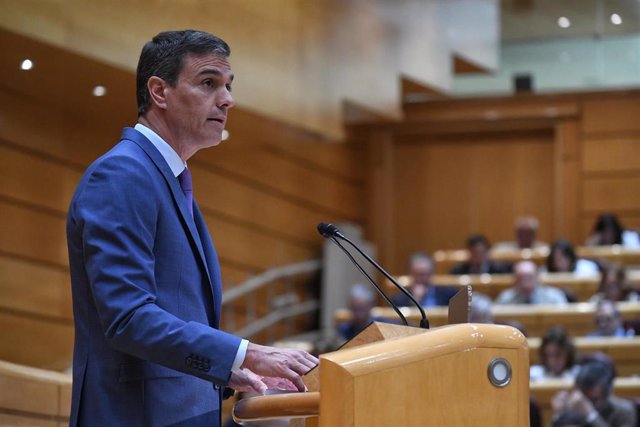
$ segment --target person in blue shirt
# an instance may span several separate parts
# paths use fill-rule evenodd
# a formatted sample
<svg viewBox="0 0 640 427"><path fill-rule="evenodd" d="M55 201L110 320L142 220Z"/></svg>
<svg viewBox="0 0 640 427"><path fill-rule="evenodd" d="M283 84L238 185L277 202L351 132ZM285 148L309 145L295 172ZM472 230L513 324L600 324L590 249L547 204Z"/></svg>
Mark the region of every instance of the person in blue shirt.
<svg viewBox="0 0 640 427"><path fill-rule="evenodd" d="M634 336L633 329L628 331L624 328L622 316L615 303L607 300L603 300L597 304L595 319L596 330L588 335L590 337L619 337Z"/></svg>
<svg viewBox="0 0 640 427"><path fill-rule="evenodd" d="M436 286L432 285L432 279L435 269L435 263L433 259L428 253L418 252L412 255L409 260L409 270L411 281L409 289L419 303L424 307L447 306L450 298L454 296L457 288ZM413 304L407 296L402 293L398 293L392 300L397 306L413 306Z"/></svg>

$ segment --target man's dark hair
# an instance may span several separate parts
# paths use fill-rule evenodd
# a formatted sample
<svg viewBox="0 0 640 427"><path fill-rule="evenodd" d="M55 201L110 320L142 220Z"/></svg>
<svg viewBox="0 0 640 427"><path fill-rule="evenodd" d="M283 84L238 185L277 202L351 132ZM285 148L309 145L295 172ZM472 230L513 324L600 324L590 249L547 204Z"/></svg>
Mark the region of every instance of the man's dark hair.
<svg viewBox="0 0 640 427"><path fill-rule="evenodd" d="M214 54L227 59L230 55L230 49L226 42L215 36L205 32L193 30L185 30L181 31L169 31L160 33L144 45L138 62L136 78L136 87L138 111L138 117L143 115L150 109L151 101L147 87L147 83L150 77L156 76L161 78L171 85L175 85L184 63L184 58L189 54Z"/></svg>
<svg viewBox="0 0 640 427"><path fill-rule="evenodd" d="M475 234L470 236L467 240L467 247L470 248L475 246L479 244L482 244L485 248L489 249L490 245L488 240L484 235L480 234Z"/></svg>
<svg viewBox="0 0 640 427"><path fill-rule="evenodd" d="M615 214L611 213L604 213L599 215L594 226L593 232L602 233L607 229L613 229L615 236L615 242L606 242L606 244L622 244L622 237L624 230L624 228ZM603 244L601 241L599 244Z"/></svg>
<svg viewBox="0 0 640 427"><path fill-rule="evenodd" d="M554 242L551 247L546 262L547 272L558 272L557 266L555 264L554 251L560 251L565 257L569 258L570 266L570 271L575 271L576 266L577 262L577 257L574 249L572 244L567 240L561 239Z"/></svg>
<svg viewBox="0 0 640 427"><path fill-rule="evenodd" d="M545 334L539 349L539 357L543 364L547 367L545 357L544 355L545 347L551 344L556 344L566 352L567 356L566 365L562 368L565 370L569 369L575 364L575 347L570 336L569 336L564 328L559 326L555 326L548 329Z"/></svg>
<svg viewBox="0 0 640 427"><path fill-rule="evenodd" d="M583 392L591 389L596 386L602 386L606 395L610 395L614 376L610 367L601 362L590 362L583 365L580 369L575 381L575 385Z"/></svg>

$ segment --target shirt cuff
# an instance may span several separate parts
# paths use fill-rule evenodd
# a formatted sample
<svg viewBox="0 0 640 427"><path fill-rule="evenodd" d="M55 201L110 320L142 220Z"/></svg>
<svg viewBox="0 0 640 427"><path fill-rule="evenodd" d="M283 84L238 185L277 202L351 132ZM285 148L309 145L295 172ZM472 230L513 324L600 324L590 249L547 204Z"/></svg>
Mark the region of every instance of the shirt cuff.
<svg viewBox="0 0 640 427"><path fill-rule="evenodd" d="M249 342L248 340L244 339L243 338L238 348L231 370L236 370L240 368L244 361L246 354Z"/></svg>

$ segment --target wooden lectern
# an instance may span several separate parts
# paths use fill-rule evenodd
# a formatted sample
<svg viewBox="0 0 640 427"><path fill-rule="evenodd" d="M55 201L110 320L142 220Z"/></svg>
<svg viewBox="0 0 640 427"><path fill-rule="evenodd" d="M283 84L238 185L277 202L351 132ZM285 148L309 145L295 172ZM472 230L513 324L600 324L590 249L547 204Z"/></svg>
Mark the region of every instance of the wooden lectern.
<svg viewBox="0 0 640 427"><path fill-rule="evenodd" d="M234 409L234 416L239 422L248 423L261 419L290 418L290 425L310 427L435 426L440 427L473 426L512 427L529 425L529 355L526 338L517 330L508 326L462 323L427 330L383 323L373 323L339 350L320 356L320 366L304 376L309 392L262 396L239 400Z"/></svg>

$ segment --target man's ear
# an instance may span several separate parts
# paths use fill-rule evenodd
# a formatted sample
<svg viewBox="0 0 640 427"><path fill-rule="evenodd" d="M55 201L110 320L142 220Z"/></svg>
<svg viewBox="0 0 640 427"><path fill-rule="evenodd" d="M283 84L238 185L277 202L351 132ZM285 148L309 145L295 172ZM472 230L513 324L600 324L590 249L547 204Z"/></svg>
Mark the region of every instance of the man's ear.
<svg viewBox="0 0 640 427"><path fill-rule="evenodd" d="M161 78L156 76L153 76L148 79L147 84L147 89L149 93L150 97L151 103L155 105L161 109L167 109L166 91L167 85L166 81Z"/></svg>

